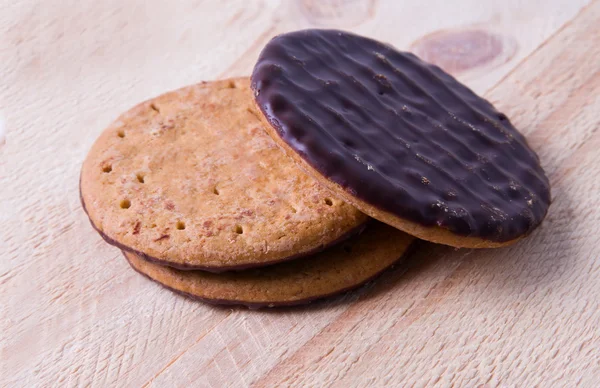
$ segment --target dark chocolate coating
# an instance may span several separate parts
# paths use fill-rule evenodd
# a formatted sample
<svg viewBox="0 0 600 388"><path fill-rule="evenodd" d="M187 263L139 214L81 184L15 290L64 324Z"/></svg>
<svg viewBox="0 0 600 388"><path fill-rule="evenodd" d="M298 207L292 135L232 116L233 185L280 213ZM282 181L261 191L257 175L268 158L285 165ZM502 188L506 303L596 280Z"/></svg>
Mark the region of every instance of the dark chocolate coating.
<svg viewBox="0 0 600 388"><path fill-rule="evenodd" d="M252 86L258 106L284 142L326 178L338 184L354 196L380 209L424 226L439 226L459 235L500 242L509 241L529 233L543 220L550 203L550 186L537 156L503 113L438 67L424 62L411 53L401 52L388 45L371 39L340 31L315 29L293 32L275 37L263 48L252 75Z"/></svg>

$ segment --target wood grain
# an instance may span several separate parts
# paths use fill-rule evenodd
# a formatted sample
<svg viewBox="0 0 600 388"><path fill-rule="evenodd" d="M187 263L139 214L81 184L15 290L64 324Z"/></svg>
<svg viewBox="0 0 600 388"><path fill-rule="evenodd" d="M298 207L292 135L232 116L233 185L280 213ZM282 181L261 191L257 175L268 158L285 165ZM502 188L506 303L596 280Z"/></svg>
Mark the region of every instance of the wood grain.
<svg viewBox="0 0 600 388"><path fill-rule="evenodd" d="M600 2L594 2L570 20L586 2L524 2L432 1L425 7L418 2L398 1L341 2L248 1L208 2L110 1L48 2L25 1L0 3L0 116L6 123L6 141L0 145L0 352L0 386L161 386L386 385L531 386L538 385L591 386L600 379L599 246L599 181L600 35ZM454 250L426 243L405 265L361 291L307 308L268 312L213 308L170 294L131 271L116 249L106 245L92 230L78 204L77 183L80 164L98 133L121 111L150 96L202 79L247 74L263 44L274 34L291 29L326 25L350 29L406 48L435 31L461 31L479 27L516 44L514 54L460 71L458 77L481 93L500 81L487 95L525 132L552 180L554 201L547 220L535 234L515 247L494 251ZM323 8L306 12L309 3Z"/></svg>
<svg viewBox="0 0 600 388"><path fill-rule="evenodd" d="M595 3L487 95L522 128L541 157L554 187L554 201L545 224L530 238L509 249L483 252L456 252L444 247L431 247L416 254L411 261L439 260L435 265L444 275L436 282L424 281L431 293L406 313L392 304L375 303L366 312L353 306L344 313L355 311L351 320L340 317L260 380L258 386L315 384L317 378L338 385L375 383L379 385L401 386L417 381L425 385L437 383L475 386L479 384L533 386L550 382L566 386L593 386L600 376L598 349L600 314L597 313L600 290L598 286L600 245L597 239L600 212L593 204L599 200L600 134L596 131L600 125L600 66L598 62L600 35L600 3ZM399 278L396 294L405 295L405 289L420 286L409 272ZM382 355L394 355L395 362L384 362ZM324 342L332 349L322 350Z"/></svg>

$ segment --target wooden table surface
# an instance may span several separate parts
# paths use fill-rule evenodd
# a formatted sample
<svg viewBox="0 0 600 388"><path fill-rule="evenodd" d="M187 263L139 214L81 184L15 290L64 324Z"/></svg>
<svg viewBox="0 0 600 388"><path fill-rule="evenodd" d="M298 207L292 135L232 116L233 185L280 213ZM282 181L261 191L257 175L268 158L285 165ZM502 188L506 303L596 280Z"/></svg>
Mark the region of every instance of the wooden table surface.
<svg viewBox="0 0 600 388"><path fill-rule="evenodd" d="M0 386L183 386L473 386L600 386L600 1L491 1L361 1L357 0L271 1L6 1L0 5ZM402 265L357 292L306 307L273 311L215 308L174 295L132 271L117 249L107 245L91 228L78 200L78 176L82 159L103 128L122 111L151 96L201 80L249 74L260 49L275 33L314 26L346 29L387 41L402 49L410 49L439 64L504 110L538 153L553 186L553 203L544 224L527 239L509 248L494 250L458 250L426 243Z"/></svg>

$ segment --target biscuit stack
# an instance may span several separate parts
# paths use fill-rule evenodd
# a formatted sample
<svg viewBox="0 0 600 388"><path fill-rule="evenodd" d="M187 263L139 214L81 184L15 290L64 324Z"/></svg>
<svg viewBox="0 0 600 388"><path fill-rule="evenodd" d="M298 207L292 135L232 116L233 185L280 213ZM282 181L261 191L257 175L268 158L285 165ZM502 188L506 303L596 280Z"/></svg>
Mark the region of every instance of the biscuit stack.
<svg viewBox="0 0 600 388"><path fill-rule="evenodd" d="M344 32L329 30L306 30L277 36L263 49L251 77L220 80L189 86L141 103L118 118L99 136L83 164L80 185L82 204L95 228L108 243L121 248L132 268L172 290L204 301L255 307L301 304L359 286L400 260L416 237L457 247L498 247L510 244L530 233L543 220L550 202L550 187L537 157L504 114L438 68L380 42Z"/></svg>

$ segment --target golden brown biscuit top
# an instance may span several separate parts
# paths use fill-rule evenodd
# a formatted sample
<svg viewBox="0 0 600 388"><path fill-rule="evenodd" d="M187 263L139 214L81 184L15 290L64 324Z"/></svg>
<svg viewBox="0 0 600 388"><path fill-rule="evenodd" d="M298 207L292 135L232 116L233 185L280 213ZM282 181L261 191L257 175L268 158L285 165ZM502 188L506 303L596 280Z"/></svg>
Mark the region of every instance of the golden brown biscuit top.
<svg viewBox="0 0 600 388"><path fill-rule="evenodd" d="M92 148L84 163L81 178L82 200L95 227L109 239L124 247L178 266L220 267L237 266L275 261L319 248L341 237L364 222L367 218L356 209L333 197L314 180L297 168L264 132L262 125L250 111L252 100L248 79L241 78L193 85L163 95L138 105L121 116L103 132Z"/></svg>

